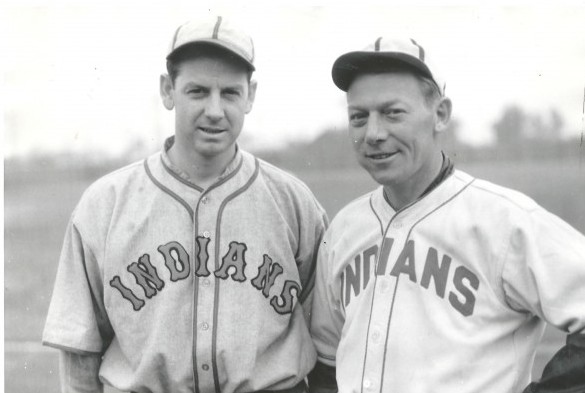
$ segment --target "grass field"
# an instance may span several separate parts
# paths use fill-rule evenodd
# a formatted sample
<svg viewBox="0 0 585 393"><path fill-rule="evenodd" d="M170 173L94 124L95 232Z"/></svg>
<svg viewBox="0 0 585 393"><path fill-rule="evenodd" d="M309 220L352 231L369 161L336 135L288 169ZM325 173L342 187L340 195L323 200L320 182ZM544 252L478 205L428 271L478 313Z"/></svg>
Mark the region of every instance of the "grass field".
<svg viewBox="0 0 585 393"><path fill-rule="evenodd" d="M12 177L6 167L5 188L5 379L5 392L24 393L43 391L47 393L58 392L58 372L56 351L44 348L40 344L42 329L50 297L63 235L70 213L83 191L93 179L61 176L47 177L30 181L25 177ZM507 163L467 165L462 168L472 174L525 192L546 208L563 218L585 234L585 205L582 201L585 188L585 164L581 165L577 162L545 162L541 163ZM347 202L373 188L376 184L361 170L338 171L297 173L312 189L331 217ZM559 333L548 331L535 363L534 370L539 375L546 360L561 343L562 337Z"/></svg>

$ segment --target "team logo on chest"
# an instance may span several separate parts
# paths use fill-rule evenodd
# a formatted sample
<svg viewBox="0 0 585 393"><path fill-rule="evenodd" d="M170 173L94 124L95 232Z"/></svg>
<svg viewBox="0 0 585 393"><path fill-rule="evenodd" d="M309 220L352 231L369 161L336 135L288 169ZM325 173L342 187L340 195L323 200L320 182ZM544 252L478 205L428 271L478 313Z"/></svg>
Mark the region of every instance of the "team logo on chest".
<svg viewBox="0 0 585 393"><path fill-rule="evenodd" d="M391 250L394 242L394 238L386 238L380 252L377 244L356 255L351 263L346 266L342 278L342 291L343 303L346 307L352 301L352 296L357 297L368 284L372 273L379 276L388 274L397 278L404 277L426 289L430 288L431 280L434 284L436 295L447 300L452 307L464 316L469 316L473 314L476 299L475 295L479 287L479 277L465 266L452 266L452 257L446 254L440 256L437 249L429 247L423 255L415 253L415 240L408 240L389 268ZM417 276L417 265L422 265L422 275ZM453 288L447 293L447 287ZM376 264L376 258L379 254L378 260Z"/></svg>
<svg viewBox="0 0 585 393"><path fill-rule="evenodd" d="M262 263L259 267L256 275L248 282L267 299L274 310L280 314L291 314L294 304L294 299L301 291L300 284L292 280L285 280L280 295L273 295L270 299L270 291L279 276L284 272L284 268L278 263L273 261L270 256L264 254ZM232 240L227 251L221 259L221 264L212 274L219 279L228 280L244 283L248 281L246 274L246 258L247 244ZM164 259L164 265L170 273L170 281L175 282L187 279L191 274L192 267L189 254L180 243L173 241L156 248ZM137 261L130 264L127 269L134 277L138 285L143 289L145 296L149 299L155 296L164 288L165 284L158 273L157 268L151 263L150 254L144 254ZM207 265L209 259L208 246L210 238L197 237L197 254L195 258L193 270L196 277L206 277L212 275ZM128 300L132 305L134 310L138 311L144 307L147 302L122 283L120 276L116 275L110 280L110 286L118 290L124 299Z"/></svg>

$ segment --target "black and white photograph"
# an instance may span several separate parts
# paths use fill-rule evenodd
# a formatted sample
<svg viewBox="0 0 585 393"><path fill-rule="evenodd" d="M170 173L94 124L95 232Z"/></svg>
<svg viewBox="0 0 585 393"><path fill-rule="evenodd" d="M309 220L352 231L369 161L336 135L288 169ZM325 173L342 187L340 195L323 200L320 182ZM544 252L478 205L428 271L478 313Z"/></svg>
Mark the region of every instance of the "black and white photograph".
<svg viewBox="0 0 585 393"><path fill-rule="evenodd" d="M83 2L36 0L0 5L3 184L3 388L5 392L273 393L573 393L585 391L585 1L540 2L204 2Z"/></svg>

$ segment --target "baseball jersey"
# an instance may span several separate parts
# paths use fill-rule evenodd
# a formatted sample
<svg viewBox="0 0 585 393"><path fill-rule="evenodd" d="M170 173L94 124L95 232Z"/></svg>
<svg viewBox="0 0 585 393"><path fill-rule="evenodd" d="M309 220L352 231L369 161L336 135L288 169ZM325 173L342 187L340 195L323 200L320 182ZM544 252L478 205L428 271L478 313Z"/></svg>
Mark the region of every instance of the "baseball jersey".
<svg viewBox="0 0 585 393"><path fill-rule="evenodd" d="M123 391L146 392L251 392L265 389L276 390L294 387L313 367L316 356L307 323L314 284L316 252L327 224L325 212L305 185L294 177L240 149L216 184L204 189L192 183L171 164L165 150L103 177L88 188L73 213L67 231L43 337L44 344L72 351L104 354L99 373L100 380Z"/></svg>
<svg viewBox="0 0 585 393"><path fill-rule="evenodd" d="M320 363L335 367L339 392L395 392L426 393L431 392L486 393L519 392L528 384L536 347L542 336L545 322L571 333L585 333L585 237L560 219L542 208L525 195L475 178L461 171L456 171L422 198L396 212L384 199L382 187L350 203L332 221L320 249L312 321L312 331Z"/></svg>

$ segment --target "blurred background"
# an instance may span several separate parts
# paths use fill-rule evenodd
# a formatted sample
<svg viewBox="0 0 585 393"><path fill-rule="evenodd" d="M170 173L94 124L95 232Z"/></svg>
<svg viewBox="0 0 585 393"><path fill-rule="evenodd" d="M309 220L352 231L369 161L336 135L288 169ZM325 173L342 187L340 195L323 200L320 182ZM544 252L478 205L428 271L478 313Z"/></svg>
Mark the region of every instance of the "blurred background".
<svg viewBox="0 0 585 393"><path fill-rule="evenodd" d="M441 6L380 5L361 1L359 5L259 4L195 7L189 2L171 2L160 6L135 3L29 1L3 4L1 12L3 68L2 84L4 177L4 374L6 392L58 392L57 351L41 347L40 341L65 228L71 212L85 188L103 174L157 151L166 137L173 134L173 114L162 107L158 94L159 75L164 71L164 54L175 28L184 21L203 12L230 16L250 31L256 44L258 91L254 109L247 119L240 146L302 178L312 189L332 218L345 203L375 187L374 182L356 165L346 133L345 97L330 81L330 66L339 54L360 48L381 35L395 32L415 38L440 67L454 105L454 118L443 140L444 147L459 168L475 175L522 191L581 231L585 233L585 143L585 2L557 3L553 6L508 5L501 3ZM539 375L545 362L562 343L563 335L548 329L533 370Z"/></svg>

